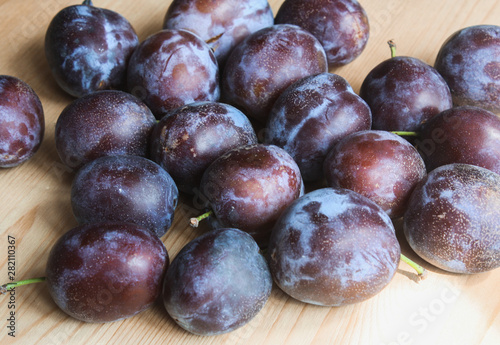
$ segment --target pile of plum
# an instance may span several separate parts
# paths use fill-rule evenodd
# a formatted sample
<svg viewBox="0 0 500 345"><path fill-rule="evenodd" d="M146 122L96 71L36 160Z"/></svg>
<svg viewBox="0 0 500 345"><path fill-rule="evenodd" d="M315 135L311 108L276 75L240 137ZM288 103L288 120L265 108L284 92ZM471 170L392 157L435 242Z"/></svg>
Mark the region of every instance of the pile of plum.
<svg viewBox="0 0 500 345"><path fill-rule="evenodd" d="M75 172L71 190L72 211L80 225L64 234L54 245L47 261L46 282L53 299L64 312L86 322L107 322L129 317L151 306L160 295L171 318L191 333L209 335L229 332L247 323L264 307L274 284L299 301L326 306L338 306L363 301L380 292L392 279L403 256L392 220L403 218L405 236L412 249L425 261L446 271L471 274L500 268L500 116L500 26L488 25L470 26L455 33L442 45L433 67L414 57L394 55L371 69L357 95L345 79L328 71L348 63L361 54L370 35L367 14L356 0L284 0L275 18L266 0L173 0L164 19L163 29L140 43L130 23L116 12L95 7L87 0L81 5L66 7L56 14L46 32L46 57L54 77L62 89L76 98L60 114L55 129L55 144L62 162ZM30 87L15 77L0 76L0 167L13 167L27 160L38 150L45 130L41 101ZM193 222L206 218L213 230L205 232L184 247L171 263L161 238L170 229L180 194L204 196L206 212Z"/></svg>

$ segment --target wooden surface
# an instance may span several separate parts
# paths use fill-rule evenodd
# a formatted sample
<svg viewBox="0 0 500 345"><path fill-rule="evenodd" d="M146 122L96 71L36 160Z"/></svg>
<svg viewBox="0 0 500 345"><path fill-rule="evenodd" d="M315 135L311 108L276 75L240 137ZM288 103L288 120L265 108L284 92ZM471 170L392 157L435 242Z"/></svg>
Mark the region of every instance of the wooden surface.
<svg viewBox="0 0 500 345"><path fill-rule="evenodd" d="M500 269L487 273L471 276L449 274L426 265L430 277L420 283L414 282L414 273L402 263L398 272L388 287L375 297L363 303L339 308L329 308L307 305L290 299L275 287L267 305L253 321L235 332L215 337L200 337L191 335L179 328L168 316L161 303L131 319L107 324L88 324L72 319L59 310L51 299L44 284L17 288L16 294L16 338L7 336L8 296L0 296L0 344L198 344L266 344L273 345L288 344L393 345L422 344L487 345L500 344ZM59 89L50 75L43 51L43 39L50 20L61 8L76 3L70 0L0 0L0 73L17 76L30 84L42 99L46 118L46 133L41 149L31 160L14 169L0 169L0 283L8 281L7 264L8 235L16 238L16 279L42 276L49 251L56 239L76 224L71 212L69 193L72 174L61 165L54 146L54 127L60 112L72 99ZM432 64L442 42L457 29L474 24L500 24L500 1L496 0L388 0L384 1L364 0L363 4L370 18L371 36L366 49L360 57L348 66L332 71L346 78L357 92L364 77L376 64L389 57L387 39L395 39L399 55L411 55ZM94 0L95 5L117 11L130 20L142 40L159 29L170 1L162 0ZM163 239L171 258L200 231L188 227L188 217L200 212L186 202L177 209L174 226ZM408 247L402 239L403 253L418 260ZM275 14L282 1L270 1Z"/></svg>

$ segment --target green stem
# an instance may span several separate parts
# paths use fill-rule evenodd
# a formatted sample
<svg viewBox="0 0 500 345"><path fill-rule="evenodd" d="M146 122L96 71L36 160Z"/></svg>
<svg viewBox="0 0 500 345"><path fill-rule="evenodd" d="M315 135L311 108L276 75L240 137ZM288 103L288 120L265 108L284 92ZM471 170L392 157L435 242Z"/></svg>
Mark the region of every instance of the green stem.
<svg viewBox="0 0 500 345"><path fill-rule="evenodd" d="M84 0L82 4L82 5L93 6L93 5L91 0Z"/></svg>
<svg viewBox="0 0 500 345"><path fill-rule="evenodd" d="M408 136L417 137L418 135L418 133L413 131L392 131L392 133L402 136Z"/></svg>
<svg viewBox="0 0 500 345"><path fill-rule="evenodd" d="M427 272L424 268L408 258L405 255L401 254L400 256L402 261L409 265L411 267L417 272L420 279L424 279L426 278Z"/></svg>
<svg viewBox="0 0 500 345"><path fill-rule="evenodd" d="M20 286L26 285L34 283L39 283L44 281L47 279L44 277L38 277L40 278L35 278L23 280L18 282L8 283L1 286L0 287L0 291L2 294L6 294L7 292L8 291Z"/></svg>
<svg viewBox="0 0 500 345"><path fill-rule="evenodd" d="M387 42L390 48L391 52L391 58L397 57L396 56L396 45L393 40L390 40Z"/></svg>
<svg viewBox="0 0 500 345"><path fill-rule="evenodd" d="M199 222L213 215L213 212L211 211L209 211L197 217L194 217L190 219L190 225L195 228L196 228L199 226Z"/></svg>

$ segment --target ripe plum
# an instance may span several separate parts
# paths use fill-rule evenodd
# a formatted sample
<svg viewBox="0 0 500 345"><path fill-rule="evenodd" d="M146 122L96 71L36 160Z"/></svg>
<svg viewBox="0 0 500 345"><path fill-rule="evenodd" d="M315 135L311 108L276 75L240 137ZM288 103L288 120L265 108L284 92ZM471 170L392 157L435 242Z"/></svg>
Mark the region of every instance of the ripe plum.
<svg viewBox="0 0 500 345"><path fill-rule="evenodd" d="M50 294L58 306L67 314L77 319L88 322L108 322L130 317L150 307L161 294L161 286L164 274L169 262L167 251L159 238L150 231L134 224L124 223L105 222L85 225L74 228L63 235L51 249L46 268L46 279Z"/></svg>
<svg viewBox="0 0 500 345"><path fill-rule="evenodd" d="M101 156L112 155L133 155L144 156L148 155L149 137L150 133L157 120L146 105L135 97L123 91L108 91L98 91L75 100L64 109L57 120L55 134L56 148L63 163L72 168L78 169L86 163Z"/></svg>
<svg viewBox="0 0 500 345"><path fill-rule="evenodd" d="M296 299L308 303L326 306L340 306L365 300L380 292L391 280L397 269L400 258L400 248L391 219L380 207L367 198L353 191L344 189L324 188L310 192L293 202L283 213L273 228L268 249L268 258L271 272L276 283L284 292Z"/></svg>
<svg viewBox="0 0 500 345"><path fill-rule="evenodd" d="M198 102L174 109L161 119L154 129L151 135L151 158L168 171L181 191L192 194L199 188L203 172L217 158L229 150L244 145L257 144L257 138L251 123L243 113L234 107L226 104L214 102Z"/></svg>
<svg viewBox="0 0 500 345"><path fill-rule="evenodd" d="M410 245L419 256L430 263L444 270L457 273L479 273L500 267L500 175L480 167L467 164L450 164L437 168L429 173L426 179L417 186L411 196L408 208L404 216L404 233Z"/></svg>
<svg viewBox="0 0 500 345"><path fill-rule="evenodd" d="M157 164L145 158L137 156L105 156L92 161L82 167L77 173L74 178L71 191L71 200L73 212L77 220L81 224L105 221L117 221L132 222L150 230L159 237L163 236L171 226L178 200L178 190L173 180L168 173Z"/></svg>
<svg viewBox="0 0 500 345"><path fill-rule="evenodd" d="M415 131L423 123L439 113L452 107L452 97L448 86L443 78L435 69L419 59L405 56L396 56L382 62L369 72L362 84L360 90L360 95L369 105L372 111L373 121L373 129L392 131Z"/></svg>
<svg viewBox="0 0 500 345"><path fill-rule="evenodd" d="M438 53L435 63L435 67L449 85L453 97L453 101L456 106L468 105L481 107L500 115L500 26L494 25L477 25L464 28L451 35L443 44Z"/></svg>
<svg viewBox="0 0 500 345"><path fill-rule="evenodd" d="M424 159L428 172L440 166L453 163L462 163L480 166L500 174L500 118L488 111L474 106L463 106L449 109L437 115L422 126L416 144Z"/></svg>
<svg viewBox="0 0 500 345"><path fill-rule="evenodd" d="M199 101L216 101L220 98L219 77L219 70L216 58L209 46L198 36L188 31L182 30L163 30L147 38L134 52L129 62L127 78L129 91L145 102L159 120L167 112L183 105Z"/></svg>
<svg viewBox="0 0 500 345"><path fill-rule="evenodd" d="M238 229L226 228L212 231L200 236L186 245L174 259L165 276L163 288L163 298L166 309L173 319L182 327L188 331L200 335L213 335L229 332L246 324L261 310L270 296L272 285L272 278L266 261L259 251L259 247L250 235Z"/></svg>
<svg viewBox="0 0 500 345"><path fill-rule="evenodd" d="M220 227L234 227L250 233L260 245L266 243L273 225L281 213L290 203L301 195L304 187L299 168L291 156L285 151L277 146L257 144L258 145L243 146L230 150L213 162L204 172L200 186L201 191L207 199Z"/></svg>
<svg viewBox="0 0 500 345"><path fill-rule="evenodd" d="M45 55L54 77L61 88L72 96L79 97L99 90L112 89L124 89L126 85L126 74L129 58L139 43L137 35L130 23L121 15L111 10L94 7L90 0L85 0L82 5L69 6L61 10L52 20L47 30L45 38Z"/></svg>
<svg viewBox="0 0 500 345"><path fill-rule="evenodd" d="M426 169L423 159L415 148L406 140L395 134L389 132L373 130L355 132L345 137L333 147L324 162L325 176L329 186L349 189L357 192L367 197L376 203L392 218L398 218L404 214L411 193L416 184L426 176Z"/></svg>
<svg viewBox="0 0 500 345"><path fill-rule="evenodd" d="M0 168L14 167L18 165L32 157L40 147L44 134L45 128L45 124L43 108L39 98L32 88L27 84L16 77L4 75L0 75Z"/></svg>
<svg viewBox="0 0 500 345"><path fill-rule="evenodd" d="M228 58L222 76L222 100L239 108L248 116L265 123L274 102L283 91L294 82L310 75L327 72L326 56L324 50L318 40L308 32L294 25L287 25L276 25L262 29L248 36L235 48Z"/></svg>
<svg viewBox="0 0 500 345"><path fill-rule="evenodd" d="M352 61L362 53L368 41L369 35L369 24L368 17L363 7L355 0L285 0L281 5L276 15L275 24L292 24L297 25L312 33L321 43L326 51L329 67L335 67L347 64Z"/></svg>
<svg viewBox="0 0 500 345"><path fill-rule="evenodd" d="M346 80L338 75L327 73L322 73L301 79L290 86L282 93L274 104L269 116L265 139L265 143L276 145L286 150L294 159L300 168L302 176L305 181L319 180L323 175L323 162L329 150L343 137L353 132L371 129L371 112L368 106L352 89Z"/></svg>
<svg viewBox="0 0 500 345"><path fill-rule="evenodd" d="M216 58L221 66L234 47L250 34L263 28L274 25L274 18L272 10L267 0L218 0L214 1L198 0L174 0L169 7L164 20L163 29L184 29L193 32L202 38L214 51Z"/></svg>

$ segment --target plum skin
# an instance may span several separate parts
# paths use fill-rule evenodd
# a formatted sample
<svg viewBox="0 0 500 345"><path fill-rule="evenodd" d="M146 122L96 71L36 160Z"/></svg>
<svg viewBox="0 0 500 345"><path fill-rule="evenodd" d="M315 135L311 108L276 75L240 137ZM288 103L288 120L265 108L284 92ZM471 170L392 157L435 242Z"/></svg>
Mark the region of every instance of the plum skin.
<svg viewBox="0 0 500 345"><path fill-rule="evenodd" d="M196 194L199 188L202 176L207 167L217 158L231 149L244 145L257 144L257 137L251 123L243 113L232 106L217 102L196 102L173 110L165 115L154 128L151 134L151 159L155 161L168 171L181 191L190 194Z"/></svg>
<svg viewBox="0 0 500 345"><path fill-rule="evenodd" d="M500 174L500 118L491 112L475 106L460 106L443 111L425 123L420 129L418 138L415 142L417 147L420 152L429 171L446 164L457 163L471 164L486 168Z"/></svg>
<svg viewBox="0 0 500 345"><path fill-rule="evenodd" d="M366 130L353 133L345 137L336 144L329 153L324 162L325 175L328 186L346 188L362 194L376 203L392 218L401 217L404 213L413 188L426 176L426 169L424 161L417 150L409 142L397 135L390 132L374 130Z"/></svg>
<svg viewBox="0 0 500 345"><path fill-rule="evenodd" d="M149 137L156 120L149 108L137 98L127 93L120 91L107 90L94 92L73 101L62 111L56 123L55 136L56 149L63 163L69 167L77 170L87 163L99 157L110 155L128 155L147 156L149 148Z"/></svg>
<svg viewBox="0 0 500 345"><path fill-rule="evenodd" d="M417 131L422 124L442 111L449 109L453 106L451 92L443 77L432 67L420 60L412 57L402 56L397 56L382 62L370 71L363 81L360 90L360 95L368 104L372 110L373 129L392 131Z"/></svg>
<svg viewBox="0 0 500 345"><path fill-rule="evenodd" d="M44 111L40 100L36 93L27 83L13 76L0 75L0 168L7 168L16 166L28 160L37 152L41 145L44 136L45 126Z"/></svg>
<svg viewBox="0 0 500 345"><path fill-rule="evenodd" d="M50 251L46 268L46 280L50 294L55 302L65 313L81 321L99 323L115 321L130 317L150 307L160 295L163 278L169 263L168 253L160 239L150 231L134 224L119 222L104 222L79 226L72 229L59 238Z"/></svg>
<svg viewBox="0 0 500 345"><path fill-rule="evenodd" d="M438 53L434 66L447 82L450 88L455 106L462 106L466 105L475 106L488 110L500 115L500 80L498 76L500 72L500 26L494 25L476 25L463 28L452 34L442 45Z"/></svg>
<svg viewBox="0 0 500 345"><path fill-rule="evenodd" d="M159 237L163 236L171 226L178 200L178 189L170 175L156 163L145 158L137 156L105 156L92 161L82 167L74 177L71 189L71 201L73 213L79 224L94 223L104 221L117 221L132 222L150 230Z"/></svg>
<svg viewBox="0 0 500 345"><path fill-rule="evenodd" d="M325 306L340 306L363 301L377 294L392 280L400 261L400 249L391 220L381 208L369 199L353 191L339 188L322 188L308 193L296 200L284 211L272 230L268 251L269 266L275 282L283 291L292 297L303 302Z"/></svg>
<svg viewBox="0 0 500 345"><path fill-rule="evenodd" d="M167 112L176 108L190 103L204 101L218 101L220 97L219 76L219 68L216 58L209 46L198 36L191 32L184 30L171 30L165 29L150 36L138 46L132 55L128 66L127 77L128 91L145 102L158 119L162 118Z"/></svg>
<svg viewBox="0 0 500 345"><path fill-rule="evenodd" d="M273 225L283 210L294 200L303 194L304 186L299 167L288 153L279 147L272 145L258 144L238 147L227 152L212 163L203 174L200 188L215 216L214 227L235 227L251 234L261 246L266 244Z"/></svg>
<svg viewBox="0 0 500 345"><path fill-rule="evenodd" d="M333 68L345 65L351 62L362 53L368 41L370 28L367 14L363 7L355 0L285 0L281 5L276 15L275 24L292 24L297 25L312 33L322 44L326 53L329 67Z"/></svg>
<svg viewBox="0 0 500 345"><path fill-rule="evenodd" d="M437 267L450 272L470 274L485 272L500 267L500 175L484 168L467 164L456 163L442 166L435 169L416 187L410 199L408 208L404 216L404 234L413 250L423 259Z"/></svg>
<svg viewBox="0 0 500 345"><path fill-rule="evenodd" d="M353 132L370 129L372 116L370 108L353 90L346 80L340 76L328 73L321 73L301 79L290 86L278 97L271 110L267 124L264 142L281 147L291 155L297 163L301 171L302 176L305 181L314 181L323 178L323 162L330 149L343 137Z"/></svg>
<svg viewBox="0 0 500 345"><path fill-rule="evenodd" d="M126 75L127 65L131 55L139 43L137 35L130 23L121 15L113 11L84 4L65 7L52 20L47 30L45 38L45 54L55 80L64 91L75 97L80 97L96 91L108 89L124 89L126 85Z"/></svg>
<svg viewBox="0 0 500 345"><path fill-rule="evenodd" d="M233 48L238 44L247 36L263 28L273 25L274 19L272 10L267 0L247 0L243 1L225 0L212 1L200 0L174 0L169 7L164 19L163 29L182 29L194 32L204 40L213 49L220 66L222 66Z"/></svg>
<svg viewBox="0 0 500 345"><path fill-rule="evenodd" d="M163 288L163 299L165 307L172 318L183 328L192 333L200 335L215 335L232 331L242 326L251 320L264 306L270 295L272 287L272 278L265 258L260 254L258 245L249 234L237 229L225 228L211 231L200 236L186 245L173 260L165 276Z"/></svg>
<svg viewBox="0 0 500 345"><path fill-rule="evenodd" d="M274 25L260 30L246 37L232 52L226 62L221 79L222 101L235 106L240 109L249 117L265 123L272 106L278 97L286 88L299 79L314 74L327 72L326 56L323 48L317 39L308 32L295 25L281 24L283 25Z"/></svg>

